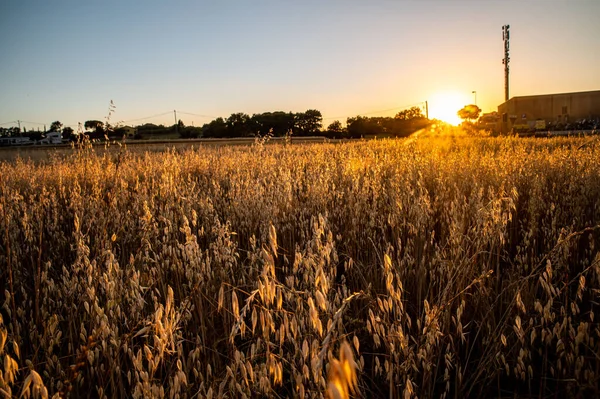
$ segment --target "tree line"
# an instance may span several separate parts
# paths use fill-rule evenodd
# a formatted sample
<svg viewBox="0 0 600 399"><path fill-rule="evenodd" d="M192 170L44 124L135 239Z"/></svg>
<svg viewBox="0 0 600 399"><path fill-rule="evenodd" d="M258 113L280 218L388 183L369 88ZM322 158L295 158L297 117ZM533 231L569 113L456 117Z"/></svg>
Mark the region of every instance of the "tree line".
<svg viewBox="0 0 600 399"><path fill-rule="evenodd" d="M157 138L164 136L186 138L216 138L261 137L269 136L273 137L296 136L294 137L323 136L333 138L358 138L368 136L388 136L403 137L427 126L430 123L418 106L398 112L394 117L377 117L357 116L347 118L345 126L337 119L324 128L322 115L319 110L311 109L304 112L289 112L279 111L259 113L251 115L239 112L233 113L227 118L219 117L201 126L186 126L182 120L175 124L168 126L148 123L135 127L113 125L97 120L89 120L79 127L78 132L69 127L64 127L60 121L52 122L49 132L61 132L64 139L76 140L83 135L91 139L118 139L125 136L137 139ZM45 132L25 131L21 133L17 127L0 130L0 136L28 136L38 140Z"/></svg>
<svg viewBox="0 0 600 399"><path fill-rule="evenodd" d="M59 121L55 121L50 124L50 127L47 131L44 126L44 130L36 129L38 130L31 129L27 129L25 126L21 129L15 126L6 128L0 127L0 137L28 137L34 141L38 140L43 139L46 133L55 132L61 132L63 138L68 139L74 137L74 130L70 127L63 127L63 124Z"/></svg>
<svg viewBox="0 0 600 399"><path fill-rule="evenodd" d="M322 114L317 110L308 110L303 113L284 112L280 111L250 115L243 113L235 113L227 118L217 118L194 131L181 131L181 137L209 137L221 138L266 136L281 137L286 135L299 137L308 136L324 136L334 138L358 138L366 136L383 135L402 137L407 136L417 130L427 126L429 122L418 106L397 113L394 117L373 117L359 116L347 118L345 127L338 119L332 122L324 129Z"/></svg>

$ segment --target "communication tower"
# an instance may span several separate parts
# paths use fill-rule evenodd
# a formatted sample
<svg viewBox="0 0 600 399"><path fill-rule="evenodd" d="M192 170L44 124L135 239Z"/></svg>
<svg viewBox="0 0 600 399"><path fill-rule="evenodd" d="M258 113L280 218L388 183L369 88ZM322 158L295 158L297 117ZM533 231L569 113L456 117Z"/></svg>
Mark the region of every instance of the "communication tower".
<svg viewBox="0 0 600 399"><path fill-rule="evenodd" d="M510 25L504 25L502 28L502 34L504 45L504 57L502 61L504 66L505 78L505 101L509 101L509 64L510 60L509 53L509 42L510 36L509 31Z"/></svg>

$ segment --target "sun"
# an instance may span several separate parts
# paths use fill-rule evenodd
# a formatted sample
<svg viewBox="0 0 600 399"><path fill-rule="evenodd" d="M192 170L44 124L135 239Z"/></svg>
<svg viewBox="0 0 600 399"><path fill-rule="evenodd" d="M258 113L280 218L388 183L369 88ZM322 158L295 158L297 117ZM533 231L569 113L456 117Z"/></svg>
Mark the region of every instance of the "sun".
<svg viewBox="0 0 600 399"><path fill-rule="evenodd" d="M429 101L429 114L430 118L440 120L453 125L459 125L462 121L457 114L458 110L468 104L472 103L472 99L468 95L462 94L459 92L441 92L433 95Z"/></svg>

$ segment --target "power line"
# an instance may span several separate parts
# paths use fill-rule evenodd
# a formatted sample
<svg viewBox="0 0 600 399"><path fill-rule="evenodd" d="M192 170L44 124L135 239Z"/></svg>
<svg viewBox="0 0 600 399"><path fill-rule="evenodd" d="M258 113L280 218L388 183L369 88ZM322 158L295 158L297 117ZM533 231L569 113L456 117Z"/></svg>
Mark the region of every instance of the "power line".
<svg viewBox="0 0 600 399"><path fill-rule="evenodd" d="M168 111L163 113L145 117L134 119L129 120L125 121L122 121L122 123L127 123L132 122L149 119L157 117L166 115L171 113L173 111Z"/></svg>
<svg viewBox="0 0 600 399"><path fill-rule="evenodd" d="M0 126L11 124L17 124L17 121L9 121L11 122L0 123Z"/></svg>
<svg viewBox="0 0 600 399"><path fill-rule="evenodd" d="M202 117L207 118L216 118L218 117L207 115L205 115L192 113L180 111L177 111L181 114L189 115L194 116Z"/></svg>

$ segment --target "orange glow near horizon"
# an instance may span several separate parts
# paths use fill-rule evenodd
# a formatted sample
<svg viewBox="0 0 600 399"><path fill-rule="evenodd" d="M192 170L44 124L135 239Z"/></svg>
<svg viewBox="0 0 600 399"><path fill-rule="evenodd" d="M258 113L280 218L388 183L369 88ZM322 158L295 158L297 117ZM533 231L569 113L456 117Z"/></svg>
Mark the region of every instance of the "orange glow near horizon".
<svg viewBox="0 0 600 399"><path fill-rule="evenodd" d="M433 119L437 119L455 126L459 125L463 121L458 117L457 112L466 105L473 103L473 98L459 92L451 92L440 92L433 95L429 103L429 116Z"/></svg>

